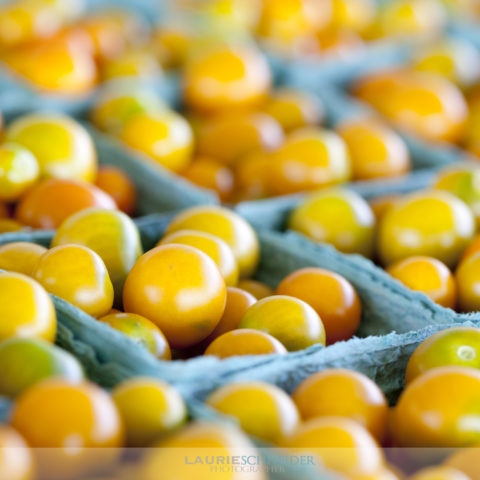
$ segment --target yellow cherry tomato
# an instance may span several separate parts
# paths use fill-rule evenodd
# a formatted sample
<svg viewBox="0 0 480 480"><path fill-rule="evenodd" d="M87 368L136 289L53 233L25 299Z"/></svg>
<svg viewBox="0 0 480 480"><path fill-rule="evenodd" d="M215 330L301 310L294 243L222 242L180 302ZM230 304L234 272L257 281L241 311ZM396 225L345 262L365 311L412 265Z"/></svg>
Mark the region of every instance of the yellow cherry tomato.
<svg viewBox="0 0 480 480"><path fill-rule="evenodd" d="M330 369L310 376L297 387L292 396L304 420L319 417L332 416L350 418L361 424L380 442L384 440L387 431L388 403L383 393L375 383L363 374L349 370L339 369Z"/></svg>
<svg viewBox="0 0 480 480"><path fill-rule="evenodd" d="M123 333L138 343L146 348L156 357L165 360L171 360L171 352L170 347L164 335L158 327L152 322L144 317L136 314L119 312L113 313L109 312L108 314L100 318L99 321L106 323L115 329Z"/></svg>
<svg viewBox="0 0 480 480"><path fill-rule="evenodd" d="M400 36L409 37L413 35L432 35L438 32L443 27L447 20L446 11L440 0L398 0L398 1L386 3L379 11L378 25L377 29L379 35Z"/></svg>
<svg viewBox="0 0 480 480"><path fill-rule="evenodd" d="M247 436L231 426L218 423L197 421L190 424L159 443L148 453L141 470L141 480L157 480L160 471L163 480L192 480L192 473L196 478L204 480L226 479L231 480L242 480L246 477L244 472L230 471L223 473L212 469L212 465L195 463L195 459L199 455L213 454L227 458L237 455L259 455ZM267 480L267 475L262 468L247 474L249 480Z"/></svg>
<svg viewBox="0 0 480 480"><path fill-rule="evenodd" d="M347 340L355 334L360 324L362 309L359 298L353 286L343 277L333 272L318 268L304 268L293 272L282 280L275 292L279 295L288 295L302 300L313 307L322 320L326 331L326 339L328 345L342 340Z"/></svg>
<svg viewBox="0 0 480 480"><path fill-rule="evenodd" d="M112 392L112 396L125 425L127 444L131 447L144 447L151 446L154 441L177 429L184 424L187 418L187 410L181 395L171 386L157 379L137 377L123 382L116 386Z"/></svg>
<svg viewBox="0 0 480 480"><path fill-rule="evenodd" d="M189 124L184 118L175 112L165 109L165 110L135 115L131 117L126 121L120 137L128 146L150 157L163 167L176 172L180 171L190 163L193 149L193 133Z"/></svg>
<svg viewBox="0 0 480 480"><path fill-rule="evenodd" d="M137 262L127 277L123 293L125 311L139 314L154 322L165 335L170 345L177 348L193 346L209 335L219 322L225 309L226 295L225 283L214 261L200 250L184 245L171 244L157 247L144 254Z"/></svg>
<svg viewBox="0 0 480 480"><path fill-rule="evenodd" d="M124 77L133 77L137 79L154 79L162 76L162 68L154 53L145 49L138 48L128 50L116 57L106 60L102 65L101 72L102 80L107 81Z"/></svg>
<svg viewBox="0 0 480 480"><path fill-rule="evenodd" d="M135 115L125 122L120 138L130 147L153 158L159 165L175 172L182 170L190 164L193 148L193 133L187 121L175 111L166 110Z"/></svg>
<svg viewBox="0 0 480 480"><path fill-rule="evenodd" d="M373 256L375 225L375 217L368 203L355 192L344 189L338 189L334 188L310 195L291 214L288 223L289 228L297 231L319 242L331 244L341 252L350 253L360 253L368 257Z"/></svg>
<svg viewBox="0 0 480 480"><path fill-rule="evenodd" d="M60 28L62 23L60 18L55 11L41 2L23 2L11 2L3 3L0 8L0 45L2 49L14 47L36 39L50 36Z"/></svg>
<svg viewBox="0 0 480 480"><path fill-rule="evenodd" d="M0 341L12 337L40 338L53 343L55 339L57 326L55 309L52 301L45 289L36 281L22 274L10 272L0 273Z"/></svg>
<svg viewBox="0 0 480 480"><path fill-rule="evenodd" d="M71 303L94 317L104 316L112 307L114 295L113 288L105 265L100 257L92 250L86 247L78 245L62 245L53 248L46 252L39 260L33 273L33 277L49 292Z"/></svg>
<svg viewBox="0 0 480 480"><path fill-rule="evenodd" d="M309 452L316 455L327 469L344 474L353 479L357 475L366 475L378 473L384 465L384 461L381 449L368 431L358 423L350 419L338 417L324 417L306 421L290 437L285 440L284 446L294 452Z"/></svg>
<svg viewBox="0 0 480 480"><path fill-rule="evenodd" d="M315 0L283 0L279 2L276 0L262 0L262 12L259 25L259 33L262 37L266 37L281 45L289 45L294 44L295 40L309 32L314 32L323 28L331 21L332 13L332 7L331 2L322 2L321 9Z"/></svg>
<svg viewBox="0 0 480 480"><path fill-rule="evenodd" d="M236 163L244 156L254 151L271 151L277 148L282 144L284 137L283 131L279 123L272 117L264 113L256 112L250 112L241 114L226 114L215 117L199 129L197 150L199 154L214 158L228 165Z"/></svg>
<svg viewBox="0 0 480 480"><path fill-rule="evenodd" d="M213 191L217 193L220 199L224 202L228 201L232 195L235 185L235 179L233 173L230 168L215 160L204 157L197 157L182 173L183 176L193 183L199 186Z"/></svg>
<svg viewBox="0 0 480 480"><path fill-rule="evenodd" d="M104 468L119 456L124 440L124 431L122 422L116 406L108 393L90 382L74 382L54 377L37 383L23 393L16 401L11 418L12 426L20 432L32 448L42 448L42 455L38 456L40 473L47 478L55 479L87 474L93 471Z"/></svg>
<svg viewBox="0 0 480 480"><path fill-rule="evenodd" d="M218 389L207 398L207 404L224 414L236 417L239 421L242 428L245 432L258 438L275 444L280 442L284 437L292 434L298 428L300 420L297 408L287 393L275 386L262 382L235 382Z"/></svg>
<svg viewBox="0 0 480 480"><path fill-rule="evenodd" d="M480 310L480 296L479 287L480 275L478 270L480 263L480 252L476 252L468 257L460 263L455 274L455 279L457 284L458 294L458 305L461 310L467 312Z"/></svg>
<svg viewBox="0 0 480 480"><path fill-rule="evenodd" d="M337 131L346 143L349 151L353 170L353 176L355 180L365 180L399 176L408 173L411 167L409 153L406 145L402 138L389 128L378 121L361 119L348 122L340 125Z"/></svg>
<svg viewBox="0 0 480 480"><path fill-rule="evenodd" d="M217 236L204 232L192 230L178 230L162 238L157 245L176 244L188 245L197 249L203 252L211 258L216 264L227 286L235 286L238 282L238 268L236 260L231 249L227 243Z"/></svg>
<svg viewBox="0 0 480 480"><path fill-rule="evenodd" d="M408 385L401 396L394 412L392 433L396 444L401 447L429 447L433 448L452 447L464 447L480 442L480 432L476 423L480 416L480 373L477 369L453 366L434 368L421 375ZM445 387L456 395L445 396Z"/></svg>
<svg viewBox="0 0 480 480"><path fill-rule="evenodd" d="M24 274L29 276L32 275L34 269L40 257L47 252L46 248L38 244L27 242L13 242L0 246L0 269Z"/></svg>
<svg viewBox="0 0 480 480"><path fill-rule="evenodd" d="M35 157L39 163L41 176L67 179L93 181L97 170L97 156L94 144L87 130L79 122L60 114L51 114L35 113L21 117L10 125L6 133L7 141L14 142L28 149Z"/></svg>
<svg viewBox="0 0 480 480"><path fill-rule="evenodd" d="M457 291L455 281L451 272L447 266L435 258L423 256L414 256L399 261L389 266L387 272L406 286L412 290L422 292L435 302L445 307L453 309L456 307Z"/></svg>
<svg viewBox="0 0 480 480"><path fill-rule="evenodd" d="M166 68L178 68L184 64L188 56L193 38L193 34L187 26L183 24L160 25L154 32L151 39L153 46L159 57L162 65Z"/></svg>
<svg viewBox="0 0 480 480"><path fill-rule="evenodd" d="M351 179L351 162L346 144L340 136L333 132L312 127L305 127L290 134L287 138L284 145L270 156L270 166L267 178L268 191L280 195L310 190L329 185L345 182Z"/></svg>
<svg viewBox="0 0 480 480"><path fill-rule="evenodd" d="M184 78L185 98L187 105L191 108L202 113L219 113L250 109L260 105L265 98L271 85L271 74L267 62L263 56L257 49L247 46L241 46L231 47L219 45L212 48L207 48L187 62Z"/></svg>
<svg viewBox="0 0 480 480"><path fill-rule="evenodd" d="M86 246L101 257L107 269L115 291L115 299L118 304L121 300L124 282L129 272L143 252L139 232L135 224L128 216L121 212L99 208L88 208L68 217L59 227L52 241L52 247L71 244Z"/></svg>
<svg viewBox="0 0 480 480"><path fill-rule="evenodd" d="M472 480L466 474L452 467L444 466L437 467L432 467L426 468L416 473L409 480Z"/></svg>
<svg viewBox="0 0 480 480"><path fill-rule="evenodd" d="M274 295L274 289L262 282L256 280L248 279L241 279L238 284L237 287L248 292L249 293L258 300Z"/></svg>
<svg viewBox="0 0 480 480"><path fill-rule="evenodd" d="M0 218L0 233L6 233L29 229L27 226L14 220L6 218Z"/></svg>
<svg viewBox="0 0 480 480"><path fill-rule="evenodd" d="M34 461L32 453L29 447L21 435L12 428L6 425L0 425L0 478L11 480L33 480L34 476Z"/></svg>
<svg viewBox="0 0 480 480"><path fill-rule="evenodd" d="M259 260L259 244L255 231L244 219L234 212L225 208L216 206L201 206L189 208L185 210L173 219L168 228L166 233L171 233L180 230L189 229L203 231L217 236L226 242L231 248L238 265L240 277L243 278L250 276L256 270Z"/></svg>
<svg viewBox="0 0 480 480"><path fill-rule="evenodd" d="M264 111L279 122L285 132L290 132L302 127L319 125L323 122L324 116L324 112L323 107L319 99L313 95L303 91L285 88L281 88L272 93L269 99L263 108Z"/></svg>
<svg viewBox="0 0 480 480"><path fill-rule="evenodd" d="M237 329L243 316L249 307L256 303L257 299L247 291L234 287L227 287L226 294L226 303L224 312L218 324L210 335L205 340L205 344L209 344L218 337L226 333Z"/></svg>
<svg viewBox="0 0 480 480"><path fill-rule="evenodd" d="M325 345L325 330L321 319L312 307L299 299L282 295L275 295L258 301L247 310L240 323L239 328L245 328L256 329L268 333L277 339L290 351L301 350L316 344Z"/></svg>
<svg viewBox="0 0 480 480"><path fill-rule="evenodd" d="M455 196L445 191L433 190L409 194L398 200L385 214L379 224L378 237L378 246L380 258L385 265L413 256L430 256L438 259L451 268L456 264L465 248L473 237L475 229L475 224L473 216L467 205Z"/></svg>
<svg viewBox="0 0 480 480"><path fill-rule="evenodd" d="M449 39L449 40L434 44L428 47L422 52L418 56L415 62L414 69L421 71L425 71L439 74L443 76L461 87L468 87L477 83L480 79L480 55L477 49L470 43L460 40L456 40Z"/></svg>
<svg viewBox="0 0 480 480"><path fill-rule="evenodd" d="M438 174L433 186L433 188L450 192L465 202L469 206L473 213L478 227L480 226L480 168L474 166L464 165L449 167L444 169Z"/></svg>
<svg viewBox="0 0 480 480"><path fill-rule="evenodd" d="M466 474L469 480L480 480L480 472L478 468L478 456L480 445L480 443L470 448L464 448L460 449L447 458L444 465L455 469Z"/></svg>
<svg viewBox="0 0 480 480"><path fill-rule="evenodd" d="M37 160L30 151L18 145L11 143L0 145L0 201L15 201L31 186L35 183L39 176L39 168Z"/></svg>
<svg viewBox="0 0 480 480"><path fill-rule="evenodd" d="M120 134L126 124L133 116L144 113L164 110L166 106L154 91L147 89L139 89L117 82L106 87L101 92L90 113L90 117L95 126L100 129L115 134Z"/></svg>
<svg viewBox="0 0 480 480"><path fill-rule="evenodd" d="M267 333L258 330L248 329L243 329L233 330L223 334L218 337L210 344L205 352L205 355L212 355L220 358L224 358L241 355L286 354L287 352L286 348L275 338Z"/></svg>
<svg viewBox="0 0 480 480"><path fill-rule="evenodd" d="M372 0L332 0L333 11L332 18L330 25L331 28L352 30L353 32L363 33L371 27L376 17L377 11L376 1Z"/></svg>
<svg viewBox="0 0 480 480"><path fill-rule="evenodd" d="M470 367L480 369L480 329L469 327L457 327L445 330L433 335L420 344L411 356L407 366L405 377L407 385L426 371L439 367L455 365L465 367Z"/></svg>

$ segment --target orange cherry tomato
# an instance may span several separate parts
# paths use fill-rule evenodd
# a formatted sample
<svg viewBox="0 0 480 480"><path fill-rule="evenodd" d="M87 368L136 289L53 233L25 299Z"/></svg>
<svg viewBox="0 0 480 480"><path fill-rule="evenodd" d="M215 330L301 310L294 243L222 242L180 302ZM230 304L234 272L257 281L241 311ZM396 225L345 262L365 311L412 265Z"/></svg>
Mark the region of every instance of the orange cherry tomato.
<svg viewBox="0 0 480 480"><path fill-rule="evenodd" d="M337 131L346 143L349 151L353 170L353 179L358 180L368 180L378 178L394 177L406 174L410 169L410 159L407 147L401 137L385 125L377 121L364 119L350 121L340 125Z"/></svg>
<svg viewBox="0 0 480 480"><path fill-rule="evenodd" d="M88 48L84 48L84 43L68 38L57 37L27 44L11 50L7 50L2 59L14 72L23 77L43 92L67 95L80 95L90 93L97 83L97 68L92 53Z"/></svg>
<svg viewBox="0 0 480 480"><path fill-rule="evenodd" d="M194 110L207 114L229 112L254 108L263 102L271 85L271 74L267 62L261 53L254 48L246 46L229 47L220 45L209 49L205 49L187 62L184 78L185 98L187 105Z"/></svg>
<svg viewBox="0 0 480 480"><path fill-rule="evenodd" d="M188 229L206 232L217 236L223 240L230 246L237 261L239 270L240 278L244 278L249 276L256 270L259 260L259 246L258 239L254 230L243 218L231 210L217 206L199 206L190 208L185 210L174 218L168 227L167 233Z"/></svg>
<svg viewBox="0 0 480 480"><path fill-rule="evenodd" d="M34 228L47 229L58 228L66 218L79 211L91 207L97 207L105 209L116 209L117 207L113 199L108 195L93 185L83 182L73 180L49 179L41 182L31 189L19 202L16 214L17 219L24 224Z"/></svg>
<svg viewBox="0 0 480 480"><path fill-rule="evenodd" d="M122 382L113 389L112 396L125 425L127 444L132 447L144 447L151 446L154 441L176 430L185 423L187 416L187 411L184 401L176 389L166 383L152 378L142 377L138 377Z"/></svg>
<svg viewBox="0 0 480 480"><path fill-rule="evenodd" d="M351 478L362 475L372 475L378 473L384 466L384 461L381 449L368 431L358 423L350 419L338 417L324 417L309 420L305 422L289 437L285 441L283 446L295 453L306 452L317 455L327 469L344 474Z"/></svg>
<svg viewBox="0 0 480 480"><path fill-rule="evenodd" d="M130 272L125 283L123 294L124 307L126 311L139 314L154 322L165 335L170 345L177 348L187 347L197 344L211 333L219 322L224 312L226 300L226 290L225 283L214 261L200 250L184 245L172 244L157 247L142 255ZM164 272L159 276L158 271Z"/></svg>
<svg viewBox="0 0 480 480"><path fill-rule="evenodd" d="M215 192L219 195L220 200L225 201L229 200L233 192L235 184L234 176L232 172L228 167L217 161L206 157L197 157L182 173L183 176L193 183L201 187L206 188Z"/></svg>
<svg viewBox="0 0 480 480"><path fill-rule="evenodd" d="M237 418L245 432L266 441L278 444L286 436L293 434L299 425L300 420L298 411L294 403L286 392L275 386L262 382L249 382L235 382L219 388L207 398L207 404L224 414L233 416Z"/></svg>
<svg viewBox="0 0 480 480"><path fill-rule="evenodd" d="M132 339L137 343L144 346L155 356L160 359L167 360L171 360L171 352L170 347L164 335L161 331L154 323L142 316L135 314L109 311L105 316L99 318L99 321L106 323L115 329L123 333Z"/></svg>
<svg viewBox="0 0 480 480"><path fill-rule="evenodd" d="M218 337L209 345L204 354L216 356L220 358L224 358L241 355L286 354L287 352L286 348L274 337L262 331L250 329L238 329L223 334Z"/></svg>
<svg viewBox="0 0 480 480"><path fill-rule="evenodd" d="M33 277L49 292L71 303L94 317L99 317L104 315L112 308L114 296L113 287L105 265L99 255L89 248L78 245L66 245L54 247L41 256L33 272Z"/></svg>
<svg viewBox="0 0 480 480"><path fill-rule="evenodd" d="M464 250L460 260L460 263L467 259L467 258L480 251L480 235L477 235L472 241L468 247Z"/></svg>
<svg viewBox="0 0 480 480"><path fill-rule="evenodd" d="M33 271L42 255L47 252L46 248L38 244L27 242L13 242L0 246L0 269L24 274L29 276L32 275Z"/></svg>
<svg viewBox="0 0 480 480"><path fill-rule="evenodd" d="M256 303L257 299L251 294L245 290L235 287L227 287L226 294L226 303L224 312L218 324L210 335L205 339L205 343L209 344L218 337L226 333L237 329L243 316L249 307Z"/></svg>
<svg viewBox="0 0 480 480"><path fill-rule="evenodd" d="M199 129L197 147L199 154L216 159L227 165L232 165L241 160L242 157L254 151L268 152L278 148L284 140L284 134L280 124L272 117L264 113L256 112L249 112L242 114L234 114L230 113L215 117Z"/></svg>
<svg viewBox="0 0 480 480"><path fill-rule="evenodd" d="M456 285L452 274L448 267L440 261L432 257L420 256L414 256L399 261L391 265L387 268L387 272L406 286L412 290L421 292L427 295L433 301L445 307L454 309L456 304Z"/></svg>
<svg viewBox="0 0 480 480"><path fill-rule="evenodd" d="M119 413L110 395L99 387L89 382L73 382L58 378L52 378L37 383L20 395L15 403L11 418L12 426L20 432L32 448L42 448L42 454L38 456L40 473L47 478L62 478L85 474L105 467L118 457L124 442L124 429Z"/></svg>
<svg viewBox="0 0 480 480"><path fill-rule="evenodd" d="M36 281L22 274L11 272L0 272L0 321L0 341L13 337L40 338L52 343L55 341L57 326L55 309L53 303L46 290Z"/></svg>
<svg viewBox="0 0 480 480"><path fill-rule="evenodd" d="M340 136L333 132L313 127L305 127L290 134L283 145L278 150L271 154L269 174L267 178L267 189L274 194L280 195L311 190L330 185L348 181L351 177L351 162L346 144Z"/></svg>
<svg viewBox="0 0 480 480"><path fill-rule="evenodd" d="M386 213L395 203L402 196L398 195L381 195L383 196L376 197L369 201L369 204L375 216L377 224L380 222Z"/></svg>
<svg viewBox="0 0 480 480"><path fill-rule="evenodd" d="M360 324L362 310L360 300L353 286L343 277L333 272L318 268L303 268L292 273L285 278L277 288L276 295L286 295L298 298L313 307L322 320L326 331L327 345L343 340L347 340L355 334Z"/></svg>
<svg viewBox="0 0 480 480"><path fill-rule="evenodd" d="M476 423L480 416L479 404L480 394L480 371L472 368L453 366L434 368L419 376L409 384L402 394L394 411L393 424L393 435L395 444L401 447L429 447L433 448L448 447L465 447L480 442L480 433ZM445 387L456 394L451 396L445 396Z"/></svg>
<svg viewBox="0 0 480 480"><path fill-rule="evenodd" d="M6 205L4 203L0 203L0 219L8 218L9 216L9 212Z"/></svg>
<svg viewBox="0 0 480 480"><path fill-rule="evenodd" d="M248 279L244 279L239 281L237 287L249 293L258 300L274 295L274 290L269 286L262 282L256 280Z"/></svg>
<svg viewBox="0 0 480 480"><path fill-rule="evenodd" d="M234 198L235 201L252 200L267 197L269 194L267 177L269 173L270 161L270 157L266 154L262 152L254 152L241 159L241 161L234 165L235 181L236 194Z"/></svg>
<svg viewBox="0 0 480 480"><path fill-rule="evenodd" d="M380 443L384 440L387 428L388 410L388 403L383 393L375 383L364 375L354 371L341 369L330 369L310 376L297 387L292 396L304 420L318 417L333 416L351 418L364 426Z"/></svg>
<svg viewBox="0 0 480 480"><path fill-rule="evenodd" d="M137 191L134 184L124 171L117 167L111 165L99 166L99 168L95 184L100 189L112 197L120 210L130 215L134 214L137 200Z"/></svg>
<svg viewBox="0 0 480 480"><path fill-rule="evenodd" d="M174 244L179 244L191 246L201 251L210 257L216 264L227 286L232 286L238 284L238 268L236 260L230 247L220 238L214 235L204 232L192 230L178 230L162 238L157 245Z"/></svg>
<svg viewBox="0 0 480 480"><path fill-rule="evenodd" d="M316 344L325 345L325 330L321 319L312 307L306 303L294 297L275 295L258 301L247 310L240 323L239 328L245 328L256 329L268 333L277 339L290 351L302 350Z"/></svg>
<svg viewBox="0 0 480 480"><path fill-rule="evenodd" d="M29 447L21 435L12 428L5 425L0 425L0 478L7 480L33 480L34 476L34 461L32 453Z"/></svg>
<svg viewBox="0 0 480 480"><path fill-rule="evenodd" d="M272 93L263 110L268 114L279 122L285 132L290 132L302 127L318 125L322 123L324 119L324 109L319 99L311 94L298 90L284 88L279 89Z"/></svg>

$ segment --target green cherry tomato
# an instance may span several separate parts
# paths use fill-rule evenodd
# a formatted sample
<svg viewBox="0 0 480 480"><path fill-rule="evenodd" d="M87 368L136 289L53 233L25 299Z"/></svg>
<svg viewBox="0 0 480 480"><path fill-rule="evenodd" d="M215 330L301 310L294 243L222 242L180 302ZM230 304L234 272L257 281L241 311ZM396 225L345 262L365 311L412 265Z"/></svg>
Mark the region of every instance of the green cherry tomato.
<svg viewBox="0 0 480 480"><path fill-rule="evenodd" d="M480 329L471 327L456 327L439 332L425 340L415 351L411 357L407 366L406 375L406 382L409 383L427 370L443 366L456 366L471 367L480 369Z"/></svg>

